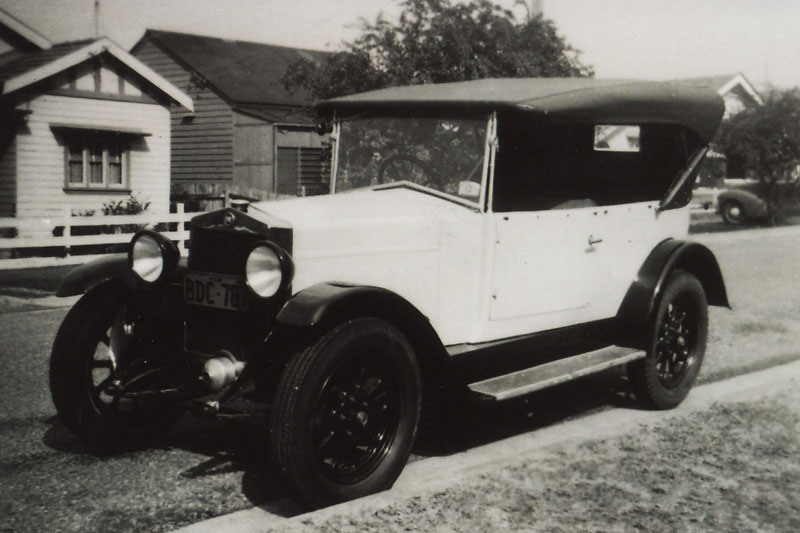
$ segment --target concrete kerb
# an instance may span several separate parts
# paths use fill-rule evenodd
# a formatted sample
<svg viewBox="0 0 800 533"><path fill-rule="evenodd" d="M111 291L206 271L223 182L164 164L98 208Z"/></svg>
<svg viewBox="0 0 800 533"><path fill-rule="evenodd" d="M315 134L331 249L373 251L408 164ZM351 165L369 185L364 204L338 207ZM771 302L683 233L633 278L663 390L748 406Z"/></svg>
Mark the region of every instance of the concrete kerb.
<svg viewBox="0 0 800 533"><path fill-rule="evenodd" d="M37 311L56 308L72 307L81 295L76 296L61 298L54 295L32 298L4 295L0 295L0 313L8 312L31 311Z"/></svg>
<svg viewBox="0 0 800 533"><path fill-rule="evenodd" d="M705 243L721 243L747 239L768 238L791 236L793 235L800 236L800 225L793 226L762 228L757 228L726 232L700 233L689 235L689 240L694 240Z"/></svg>
<svg viewBox="0 0 800 533"><path fill-rule="evenodd" d="M398 501L456 485L459 478L487 472L512 463L534 458L553 446L578 440L602 440L659 424L671 419L706 409L719 402L746 402L775 394L800 384L800 360L787 364L709 384L696 387L682 405L672 411L650 411L625 408L616 408L481 446L452 456L423 459L409 464L391 490L364 498L293 517L288 519L271 514L257 507L214 518L179 529L179 533L233 532L296 531L313 529L331 516L367 511L375 512Z"/></svg>

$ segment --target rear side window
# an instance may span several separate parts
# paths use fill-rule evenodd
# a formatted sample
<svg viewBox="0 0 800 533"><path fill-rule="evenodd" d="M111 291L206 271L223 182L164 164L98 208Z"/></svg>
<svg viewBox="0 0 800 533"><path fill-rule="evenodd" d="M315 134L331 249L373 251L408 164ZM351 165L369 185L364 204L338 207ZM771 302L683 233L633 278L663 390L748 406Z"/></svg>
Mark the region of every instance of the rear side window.
<svg viewBox="0 0 800 533"><path fill-rule="evenodd" d="M596 125L594 128L594 151L619 152L638 152L640 149L640 128L637 126L625 125Z"/></svg>
<svg viewBox="0 0 800 533"><path fill-rule="evenodd" d="M671 184L684 168L691 154L702 142L692 132L681 126L668 124L617 125L609 124L539 124L500 117L498 124L499 149L496 162L493 201L493 211L527 211L608 205L661 200Z"/></svg>

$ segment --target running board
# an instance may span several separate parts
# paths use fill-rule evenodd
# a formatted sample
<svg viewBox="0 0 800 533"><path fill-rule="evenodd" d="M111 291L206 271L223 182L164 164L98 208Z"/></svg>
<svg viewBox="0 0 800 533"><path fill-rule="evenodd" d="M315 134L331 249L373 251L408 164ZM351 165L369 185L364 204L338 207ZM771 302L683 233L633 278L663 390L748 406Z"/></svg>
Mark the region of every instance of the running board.
<svg viewBox="0 0 800 533"><path fill-rule="evenodd" d="M523 395L573 380L580 377L595 373L645 357L647 352L614 346L610 346L602 349L592 351L508 374L473 383L469 385L470 390L478 394L485 399L500 401Z"/></svg>

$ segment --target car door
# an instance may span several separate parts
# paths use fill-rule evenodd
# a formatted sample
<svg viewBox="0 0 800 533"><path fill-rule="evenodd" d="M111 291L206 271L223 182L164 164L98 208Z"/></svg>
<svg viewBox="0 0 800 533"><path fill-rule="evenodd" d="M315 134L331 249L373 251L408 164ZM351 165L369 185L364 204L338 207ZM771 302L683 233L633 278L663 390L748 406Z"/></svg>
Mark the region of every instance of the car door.
<svg viewBox="0 0 800 533"><path fill-rule="evenodd" d="M590 207L572 209L560 209L544 211L495 213L495 237L490 287L489 329L497 336L510 336L582 322L592 318L592 285L603 281L596 277L603 245L596 208Z"/></svg>

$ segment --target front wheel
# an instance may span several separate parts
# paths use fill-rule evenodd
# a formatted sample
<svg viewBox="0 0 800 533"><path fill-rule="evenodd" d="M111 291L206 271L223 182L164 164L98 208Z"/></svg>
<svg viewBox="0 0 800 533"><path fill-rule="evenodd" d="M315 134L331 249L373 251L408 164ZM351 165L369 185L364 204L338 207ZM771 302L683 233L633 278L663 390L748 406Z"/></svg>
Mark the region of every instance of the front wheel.
<svg viewBox="0 0 800 533"><path fill-rule="evenodd" d="M697 377L703 360L706 346L708 321L706 296L702 286L697 278L685 271L677 270L669 276L661 295L651 332L651 341L645 358L629 366L629 377L637 398L655 408L664 409L675 407L687 396Z"/></svg>
<svg viewBox="0 0 800 533"><path fill-rule="evenodd" d="M52 399L61 420L77 436L97 452L106 452L141 434L161 429L174 422L180 414L169 406L123 398L113 390L137 362L133 352L134 334L137 324L127 313L123 287L111 282L96 287L81 298L69 312L58 330L51 354L49 376Z"/></svg>
<svg viewBox="0 0 800 533"><path fill-rule="evenodd" d="M363 496L390 488L404 467L415 438L420 418L422 386L419 367L411 346L398 330L386 322L370 317L347 322L334 328L308 347L295 353L290 359L278 385L270 419L272 453L276 466L300 497L317 508Z"/></svg>

